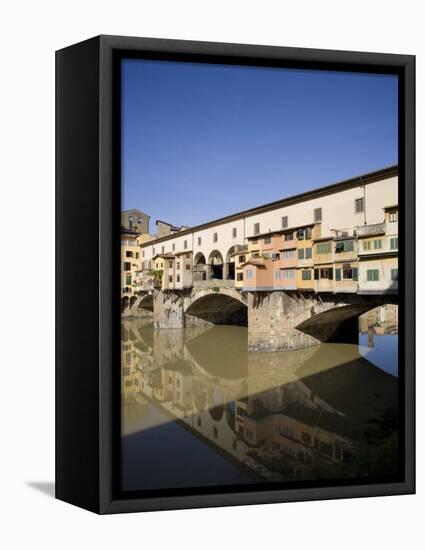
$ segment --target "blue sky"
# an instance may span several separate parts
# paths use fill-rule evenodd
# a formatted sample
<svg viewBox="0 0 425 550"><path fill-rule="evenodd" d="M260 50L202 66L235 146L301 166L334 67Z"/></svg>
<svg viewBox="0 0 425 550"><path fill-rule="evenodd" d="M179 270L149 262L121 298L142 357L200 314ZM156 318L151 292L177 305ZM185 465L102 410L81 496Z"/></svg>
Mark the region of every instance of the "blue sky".
<svg viewBox="0 0 425 550"><path fill-rule="evenodd" d="M161 218L177 225L194 225L245 209L397 163L397 77L392 75L376 75L285 69L229 66L159 61L124 60L122 66L122 183L123 209L138 208L151 216L151 233L155 230L154 221Z"/></svg>

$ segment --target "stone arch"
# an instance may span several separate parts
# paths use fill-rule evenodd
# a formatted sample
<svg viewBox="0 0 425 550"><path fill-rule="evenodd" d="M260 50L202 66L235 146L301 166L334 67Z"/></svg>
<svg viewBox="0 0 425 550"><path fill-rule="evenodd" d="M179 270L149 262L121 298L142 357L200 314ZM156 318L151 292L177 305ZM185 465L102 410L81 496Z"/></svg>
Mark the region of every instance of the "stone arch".
<svg viewBox="0 0 425 550"><path fill-rule="evenodd" d="M148 311L153 313L154 307L153 295L151 294L147 294L142 297L141 298L138 305L138 309L141 310Z"/></svg>
<svg viewBox="0 0 425 550"><path fill-rule="evenodd" d="M225 279L230 280L235 280L235 262L234 257L236 248L233 246L228 249L225 259L224 276Z"/></svg>
<svg viewBox="0 0 425 550"><path fill-rule="evenodd" d="M121 312L124 312L127 308L129 305L129 303L130 301L128 296L124 296L121 300Z"/></svg>
<svg viewBox="0 0 425 550"><path fill-rule="evenodd" d="M214 248L209 255L208 260L209 275L209 279L216 280L222 280L223 276L224 262L223 257L220 251Z"/></svg>
<svg viewBox="0 0 425 550"><path fill-rule="evenodd" d="M374 306L370 304L352 304L350 305L339 305L316 314L311 310L309 318L297 325L296 329L315 338L320 342L341 342L358 344L358 319L360 315L373 308Z"/></svg>
<svg viewBox="0 0 425 550"><path fill-rule="evenodd" d="M247 306L241 295L236 291L232 289L221 289L220 293L209 290L198 293L195 300L191 300L185 309L186 318L188 321L192 320L194 325L203 323L219 325L226 324L248 326L248 315ZM195 320L202 321L199 323Z"/></svg>
<svg viewBox="0 0 425 550"><path fill-rule="evenodd" d="M207 264L205 256L202 252L198 252L194 257L193 266L193 279L195 283L201 281L205 281L207 278Z"/></svg>

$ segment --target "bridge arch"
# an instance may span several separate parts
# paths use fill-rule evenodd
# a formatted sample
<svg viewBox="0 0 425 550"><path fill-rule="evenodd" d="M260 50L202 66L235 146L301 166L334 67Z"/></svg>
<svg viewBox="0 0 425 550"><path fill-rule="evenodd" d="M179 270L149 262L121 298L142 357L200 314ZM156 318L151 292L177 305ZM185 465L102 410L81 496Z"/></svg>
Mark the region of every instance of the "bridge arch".
<svg viewBox="0 0 425 550"><path fill-rule="evenodd" d="M296 326L296 329L315 338L321 342L340 342L357 344L358 340L359 326L359 317L368 311L378 306L373 303L365 303L361 304L336 305L336 306L316 314L313 311L311 316Z"/></svg>
<svg viewBox="0 0 425 550"><path fill-rule="evenodd" d="M151 294L145 294L145 295L141 297L139 302L138 305L138 309L147 311L152 312L154 311L154 306L153 295Z"/></svg>
<svg viewBox="0 0 425 550"><path fill-rule="evenodd" d="M186 303L184 310L185 316L199 319L210 324L227 324L243 326L248 326L248 310L246 302L240 293L233 289L221 288L218 292L208 289L200 291L196 296Z"/></svg>

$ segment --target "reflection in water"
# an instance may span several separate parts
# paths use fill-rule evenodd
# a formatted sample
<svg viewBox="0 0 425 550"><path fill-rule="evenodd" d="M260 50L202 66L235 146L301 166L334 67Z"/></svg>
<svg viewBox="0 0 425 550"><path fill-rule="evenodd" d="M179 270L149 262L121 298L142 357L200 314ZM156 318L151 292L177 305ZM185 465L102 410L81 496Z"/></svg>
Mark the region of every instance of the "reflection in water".
<svg viewBox="0 0 425 550"><path fill-rule="evenodd" d="M387 313L386 329L382 329L382 319L369 312L367 320L360 319L360 346L344 344L326 344L293 352L254 354L247 353L247 328L234 326L215 326L211 328L162 329L154 330L148 320L124 320L122 326L122 488L127 490L243 484L271 481L288 481L387 476L397 474L398 435L397 424L398 379L394 375L393 357L386 353L385 346L376 345L378 338L392 338L396 345L396 321ZM374 342L367 347L362 339L374 329Z"/></svg>

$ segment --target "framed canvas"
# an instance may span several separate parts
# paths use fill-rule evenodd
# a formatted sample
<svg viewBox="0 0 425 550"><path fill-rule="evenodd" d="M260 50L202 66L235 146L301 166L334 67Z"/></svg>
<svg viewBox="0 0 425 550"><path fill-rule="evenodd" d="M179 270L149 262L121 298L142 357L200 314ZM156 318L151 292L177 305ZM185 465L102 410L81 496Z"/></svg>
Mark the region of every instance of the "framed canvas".
<svg viewBox="0 0 425 550"><path fill-rule="evenodd" d="M413 56L108 36L99 36L56 52L56 498L98 513L109 513L404 494L414 493L415 436L414 348L415 344L415 201L415 65Z"/></svg>

